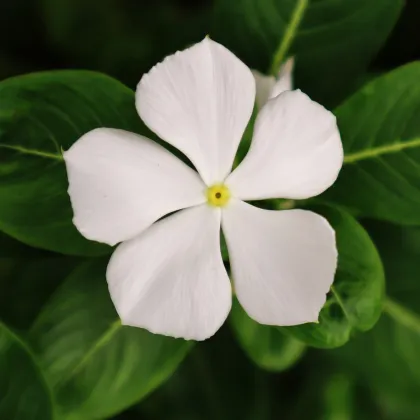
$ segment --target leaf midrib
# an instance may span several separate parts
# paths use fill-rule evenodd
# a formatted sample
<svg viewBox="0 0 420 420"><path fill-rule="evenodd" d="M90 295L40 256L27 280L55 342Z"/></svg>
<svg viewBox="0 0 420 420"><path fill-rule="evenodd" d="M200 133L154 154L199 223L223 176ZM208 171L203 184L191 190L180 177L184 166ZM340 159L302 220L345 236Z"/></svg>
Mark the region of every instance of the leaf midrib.
<svg viewBox="0 0 420 420"><path fill-rule="evenodd" d="M411 140L396 142L394 143L362 150L353 153L345 154L343 164L351 164L359 162L363 160L373 159L383 155L397 153L409 149L420 147L420 138L415 138ZM53 160L64 161L62 154L54 153L35 149L31 149L18 145L9 145L0 143L0 149L2 148L16 151L23 154L30 155Z"/></svg>
<svg viewBox="0 0 420 420"><path fill-rule="evenodd" d="M408 329L415 333L420 335L420 317L419 315L388 297L387 297L384 304L384 312L390 316L394 321L404 326Z"/></svg>
<svg viewBox="0 0 420 420"><path fill-rule="evenodd" d="M334 285L332 285L330 289L336 301L341 308L344 314L347 319L348 323L352 326L351 318L352 320L352 318L347 310L346 306L340 295L336 289Z"/></svg>
<svg viewBox="0 0 420 420"><path fill-rule="evenodd" d="M122 326L121 319L115 320L98 339L96 339L88 351L84 356L69 373L66 377L64 377L57 383L57 387L61 387L72 379L89 361L102 347L110 341L115 334L119 331Z"/></svg>
<svg viewBox="0 0 420 420"><path fill-rule="evenodd" d="M42 150L33 149L29 149L23 146L17 145L8 145L0 143L0 148L16 151L23 154L28 155L36 156L44 158L56 160L63 161L63 157L61 154L42 151Z"/></svg>
<svg viewBox="0 0 420 420"><path fill-rule="evenodd" d="M68 375L63 376L54 386L57 390L67 384L91 359L95 354L107 344L120 329L122 326L121 320L117 319L93 342L90 348L83 358L81 358L74 368L70 371ZM45 371L38 362L38 355L33 352L30 348L23 343L25 350L29 353L34 364L38 370L43 380L44 385L50 398L52 410L52 420L56 419L57 405L54 396L57 392L54 392L48 379ZM0 327L2 325L0 321ZM22 341L18 339L20 343Z"/></svg>
<svg viewBox="0 0 420 420"><path fill-rule="evenodd" d="M48 397L50 403L51 411L51 418L52 420L56 419L57 405L54 396L55 395L51 387L49 382L46 377L45 372L41 367L38 360L38 357L24 340L16 334L2 322L0 320L0 329L3 328L6 332L8 334L18 343L31 360L33 365L35 369L38 373L40 382L44 389Z"/></svg>
<svg viewBox="0 0 420 420"><path fill-rule="evenodd" d="M362 160L371 159L375 158L382 155L388 154L392 154L400 152L407 149L415 148L420 147L420 138L416 138L414 139L402 142L401 141L386 145L363 150L345 155L344 160L344 164L356 163Z"/></svg>

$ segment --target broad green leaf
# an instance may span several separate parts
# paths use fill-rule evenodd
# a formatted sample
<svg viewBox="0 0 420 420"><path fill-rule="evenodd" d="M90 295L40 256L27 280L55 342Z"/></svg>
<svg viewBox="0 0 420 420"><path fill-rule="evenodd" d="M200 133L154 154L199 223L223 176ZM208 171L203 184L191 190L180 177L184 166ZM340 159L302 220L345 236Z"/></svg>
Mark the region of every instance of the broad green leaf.
<svg viewBox="0 0 420 420"><path fill-rule="evenodd" d="M148 398L127 413L128 419L201 420L253 420L276 419L298 420L302 419L319 420L378 420L381 418L368 415L375 412L370 409L371 400L366 408L357 394L356 400L353 376L329 362L330 352L309 350L303 361L287 371L275 374L259 368L248 361L244 353L235 345L226 324L211 340L207 340L195 347L171 379ZM339 417L348 414L352 417Z"/></svg>
<svg viewBox="0 0 420 420"><path fill-rule="evenodd" d="M34 325L30 335L34 350L38 355L47 379L55 393L61 416L67 420L79 420L108 417L135 403L153 390L172 374L191 346L191 342L152 334L147 331L136 328L122 326L110 299L105 276L106 261L94 260L81 266L72 273L44 308Z"/></svg>
<svg viewBox="0 0 420 420"><path fill-rule="evenodd" d="M352 90L352 85L364 70L384 42L394 25L399 15L403 4L402 0L326 0L322 1L310 0L217 0L215 8L215 27L212 35L237 54L251 67L275 74L283 60L289 55L296 55L296 85L315 99L329 105L336 103Z"/></svg>
<svg viewBox="0 0 420 420"><path fill-rule="evenodd" d="M46 251L29 247L0 232L0 320L15 329L26 330L31 324L43 305L52 293L80 260L72 257L66 257Z"/></svg>
<svg viewBox="0 0 420 420"><path fill-rule="evenodd" d="M319 323L310 323L297 326L280 328L311 346L326 348L338 347L346 343L354 332L361 331L366 331L372 328L380 316L384 292L384 275L382 265L377 251L368 234L353 217L341 210L321 206L312 208L314 211L326 217L336 232L336 236L338 252L338 268L334 282L325 304L320 313Z"/></svg>
<svg viewBox="0 0 420 420"><path fill-rule="evenodd" d="M331 363L331 351L322 351L318 352L310 351L304 363L300 364L302 377L298 392L289 394L290 404L292 408L286 417L282 415L278 417L287 419L334 420L385 420L375 403L369 390L360 386L355 375L341 366ZM296 380L296 376L291 379ZM386 420L391 420L387 416Z"/></svg>
<svg viewBox="0 0 420 420"><path fill-rule="evenodd" d="M235 299L232 309L230 317L233 329L240 344L251 359L261 368L271 371L282 371L294 365L300 359L304 352L306 346L300 341L291 336L285 335L277 328L259 324L250 318Z"/></svg>
<svg viewBox="0 0 420 420"><path fill-rule="evenodd" d="M60 283L74 268L80 261L74 258L64 257L36 249L25 247L22 256L16 255L12 258L2 256L2 249L0 244L0 319L13 328L23 330L28 329L44 304ZM8 240L8 245L17 246L13 240Z"/></svg>
<svg viewBox="0 0 420 420"><path fill-rule="evenodd" d="M322 197L325 200L331 200L346 206L362 215L391 221L403 224L420 224L420 120L418 116L420 112L420 63L416 62L397 69L365 86L341 106L336 111L345 152L344 165L336 182Z"/></svg>
<svg viewBox="0 0 420 420"><path fill-rule="evenodd" d="M237 345L226 323L214 337L196 345L171 379L137 407L140 416L132 418L175 420L255 420L273 418L284 418L274 415L270 417L266 414L274 412L273 401L270 397L271 389L269 379L274 376L260 369L250 362ZM284 402L284 393L281 384L275 388L275 402Z"/></svg>
<svg viewBox="0 0 420 420"><path fill-rule="evenodd" d="M61 151L67 149L82 135L88 131L98 127L108 127L124 129L136 132L141 131L143 126L135 110L133 92L116 80L98 73L83 71L58 71L20 76L0 82L0 230L21 241L32 246L75 255L96 255L110 252L110 247L86 240L77 231L72 223L72 211L67 191L68 183Z"/></svg>
<svg viewBox="0 0 420 420"><path fill-rule="evenodd" d="M372 331L357 338L341 349L332 353L341 365L346 364L348 369L358 374L360 383L370 387L377 403L383 412L388 413L390 419L401 420L412 420L420 417L419 391L420 387L420 365L419 361L420 347L420 246L420 228L404 228L376 222L368 224L383 259L387 277L387 288L390 296L385 302L383 315Z"/></svg>
<svg viewBox="0 0 420 420"><path fill-rule="evenodd" d="M0 322L0 418L6 420L54 420L51 390L48 387L37 365L33 355L25 343L4 324Z"/></svg>
<svg viewBox="0 0 420 420"><path fill-rule="evenodd" d="M22 257L28 255L42 255L44 251L41 251L30 247L14 239L0 231L0 259L18 257Z"/></svg>
<svg viewBox="0 0 420 420"><path fill-rule="evenodd" d="M185 2L170 0L160 0L156 2L135 1L73 0L40 0L38 9L42 15L46 37L45 41L49 44L50 48L65 56L74 65L92 68L112 75L133 87L138 83L142 74L148 70L167 55L184 48L190 44L198 41L205 36L208 26L207 21L210 14L207 7L192 7L186 7Z"/></svg>
<svg viewBox="0 0 420 420"><path fill-rule="evenodd" d="M419 418L420 412L419 390L420 386L420 365L419 361L420 347L420 315L411 311L399 303L390 299L385 303L384 315L372 331L357 338L334 354L335 358L342 366L346 364L348 369L359 375L359 382L371 389L377 403L383 411L389 413L389 418L397 420L410 420Z"/></svg>
<svg viewBox="0 0 420 420"><path fill-rule="evenodd" d="M365 222L365 226L370 234L378 249L383 260L386 276L386 286L387 294L393 299L401 303L410 310L420 314L420 227L407 227L396 225L386 222L369 220Z"/></svg>

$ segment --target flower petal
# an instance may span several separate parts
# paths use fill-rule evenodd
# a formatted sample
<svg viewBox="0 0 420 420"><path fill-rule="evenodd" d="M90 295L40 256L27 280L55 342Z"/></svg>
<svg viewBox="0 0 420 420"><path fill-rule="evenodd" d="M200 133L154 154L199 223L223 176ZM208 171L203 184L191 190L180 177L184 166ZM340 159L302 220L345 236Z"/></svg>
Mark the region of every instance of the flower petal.
<svg viewBox="0 0 420 420"><path fill-rule="evenodd" d="M277 81L273 88L269 99L274 98L279 95L279 94L293 89L293 80L294 58L290 57L281 67L277 79Z"/></svg>
<svg viewBox="0 0 420 420"><path fill-rule="evenodd" d="M259 108L262 108L268 100L277 96L281 93L293 89L293 78L294 58L292 57L287 60L281 67L277 79L272 76L265 75L255 70L252 71L256 84L256 101Z"/></svg>
<svg viewBox="0 0 420 420"><path fill-rule="evenodd" d="M284 92L275 98L268 101L259 114L255 125L254 136L250 150L244 160L228 178L226 184L231 188L232 194L241 199L247 200L275 198L303 199L318 195L331 186L336 179L341 168L343 160L343 150L335 116L300 91L300 90Z"/></svg>
<svg viewBox="0 0 420 420"><path fill-rule="evenodd" d="M263 74L256 70L252 70L256 85L256 103L258 108L262 108L265 104L271 97L273 89L276 84L276 80L274 76L268 75Z"/></svg>
<svg viewBox="0 0 420 420"><path fill-rule="evenodd" d="M147 126L164 140L181 150L194 164L207 185L223 181L230 171L238 146L253 110L255 95L255 83L251 72L239 59L223 46L206 37L202 42L166 58L163 62L157 65L141 79L136 92L136 104L139 114Z"/></svg>
<svg viewBox="0 0 420 420"><path fill-rule="evenodd" d="M135 236L165 214L183 208L199 204L205 202L205 187L198 174L162 147L147 138L121 130L101 128L91 131L80 138L64 155L69 181L69 192L74 213L73 221L78 230L87 238L112 245Z"/></svg>
<svg viewBox="0 0 420 420"><path fill-rule="evenodd" d="M260 209L238 200L234 200L223 212L222 225L228 248L235 290L239 301L251 318L262 324L284 326L317 321L319 313L326 300L326 295L333 281L337 263L337 255L334 231L324 218L312 212L303 210L273 211Z"/></svg>
<svg viewBox="0 0 420 420"><path fill-rule="evenodd" d="M203 340L213 335L224 322L231 308L231 285L222 261L220 246L220 209L213 209L206 205L203 205L181 211L156 223L140 236L119 246L112 257L107 272L107 278L112 299L119 314L123 324L144 328L154 333L197 340Z"/></svg>

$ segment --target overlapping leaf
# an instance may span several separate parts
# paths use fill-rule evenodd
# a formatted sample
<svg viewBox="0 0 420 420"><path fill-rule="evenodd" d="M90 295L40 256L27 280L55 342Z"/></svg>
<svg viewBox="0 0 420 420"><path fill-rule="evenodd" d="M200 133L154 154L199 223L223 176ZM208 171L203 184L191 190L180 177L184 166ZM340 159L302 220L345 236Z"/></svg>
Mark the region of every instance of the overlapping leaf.
<svg viewBox="0 0 420 420"><path fill-rule="evenodd" d="M6 420L54 420L53 405L51 391L48 386L39 369L30 350L22 340L0 321L0 418Z"/></svg>
<svg viewBox="0 0 420 420"><path fill-rule="evenodd" d="M290 367L298 361L303 354L306 347L305 344L291 336L286 335L278 329L274 327L259 324L249 317L235 299L230 317L232 326L240 343L250 358L260 367L267 370L280 372Z"/></svg>
<svg viewBox="0 0 420 420"><path fill-rule="evenodd" d="M420 224L420 63L416 62L402 67L369 83L337 109L336 113L345 151L345 161L337 182L323 195L324 199L337 202L354 210L357 214L391 221L402 224Z"/></svg>
<svg viewBox="0 0 420 420"><path fill-rule="evenodd" d="M122 326L110 299L106 284L105 275L106 261L99 260L86 263L72 273L47 304L34 325L30 335L33 348L38 356L46 377L55 393L60 415L67 419L79 420L108 417L141 399L166 379L176 368L191 346L190 342L152 334L144 330Z"/></svg>
<svg viewBox="0 0 420 420"><path fill-rule="evenodd" d="M60 71L22 76L6 80L0 83L0 229L21 241L33 246L64 253L79 255L90 255L110 252L109 247L85 240L77 231L72 223L72 211L67 193L68 182L61 151L67 149L82 135L92 129L99 127L108 127L125 129L136 132L142 131L143 127L135 110L133 92L114 79L97 73L80 71Z"/></svg>
<svg viewBox="0 0 420 420"><path fill-rule="evenodd" d="M354 332L368 330L374 326L381 314L384 291L384 275L381 261L374 245L366 232L354 218L341 210L325 207L314 207L315 211L325 216L336 231L337 246L339 255L338 260L338 267L334 283L328 296L326 303L321 311L318 324L310 323L292 327L281 328L307 344L315 347L328 348L337 347L346 343Z"/></svg>
<svg viewBox="0 0 420 420"><path fill-rule="evenodd" d="M214 37L243 58L248 65L263 71L269 71L270 66L276 69L287 54L296 55L296 76L297 86L318 101L330 105L344 98L351 90L352 84L363 71L386 39L398 18L403 2L399 0L266 0L218 0L216 4Z"/></svg>
<svg viewBox="0 0 420 420"><path fill-rule="evenodd" d="M383 223L370 223L369 227L378 246L386 268L388 292L390 296L385 303L384 315L372 331L359 337L341 349L333 353L337 361L358 376L359 382L371 389L378 405L393 419L406 420L417 418L420 411L419 395L420 383L420 367L418 355L420 354L420 259L420 230L416 228L401 228Z"/></svg>

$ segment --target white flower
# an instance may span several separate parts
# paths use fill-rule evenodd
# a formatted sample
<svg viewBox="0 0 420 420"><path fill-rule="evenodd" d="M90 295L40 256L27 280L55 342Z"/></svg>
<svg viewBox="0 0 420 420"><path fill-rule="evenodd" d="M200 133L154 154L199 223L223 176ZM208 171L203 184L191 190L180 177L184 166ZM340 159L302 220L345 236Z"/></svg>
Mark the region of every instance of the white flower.
<svg viewBox="0 0 420 420"><path fill-rule="evenodd" d="M256 102L259 109L263 107L268 100L273 98L286 91L292 90L293 86L293 78L294 58L291 57L282 65L278 73L277 77L265 75L256 70L252 70L256 84Z"/></svg>
<svg viewBox="0 0 420 420"><path fill-rule="evenodd" d="M316 321L333 281L337 260L334 231L323 217L304 210L270 211L255 207L243 201L274 198L305 199L319 194L333 184L342 165L343 152L335 117L300 91L288 91L267 102L257 117L251 149L242 163L231 173L232 164L241 138L252 113L255 97L255 82L251 71L226 48L207 38L200 43L166 58L141 79L136 92L136 106L141 118L158 136L180 150L191 160L198 173L159 145L145 137L120 130L103 128L88 132L64 154L69 180L69 192L74 212L74 224L85 237L112 245L122 242L111 257L107 272L110 294L123 324L145 328L155 333L198 340L206 339L215 333L224 322L231 308L231 285L221 257L220 232L221 226L227 242L236 296L248 315L262 324L286 326ZM163 216L180 209L184 209L159 221Z"/></svg>

